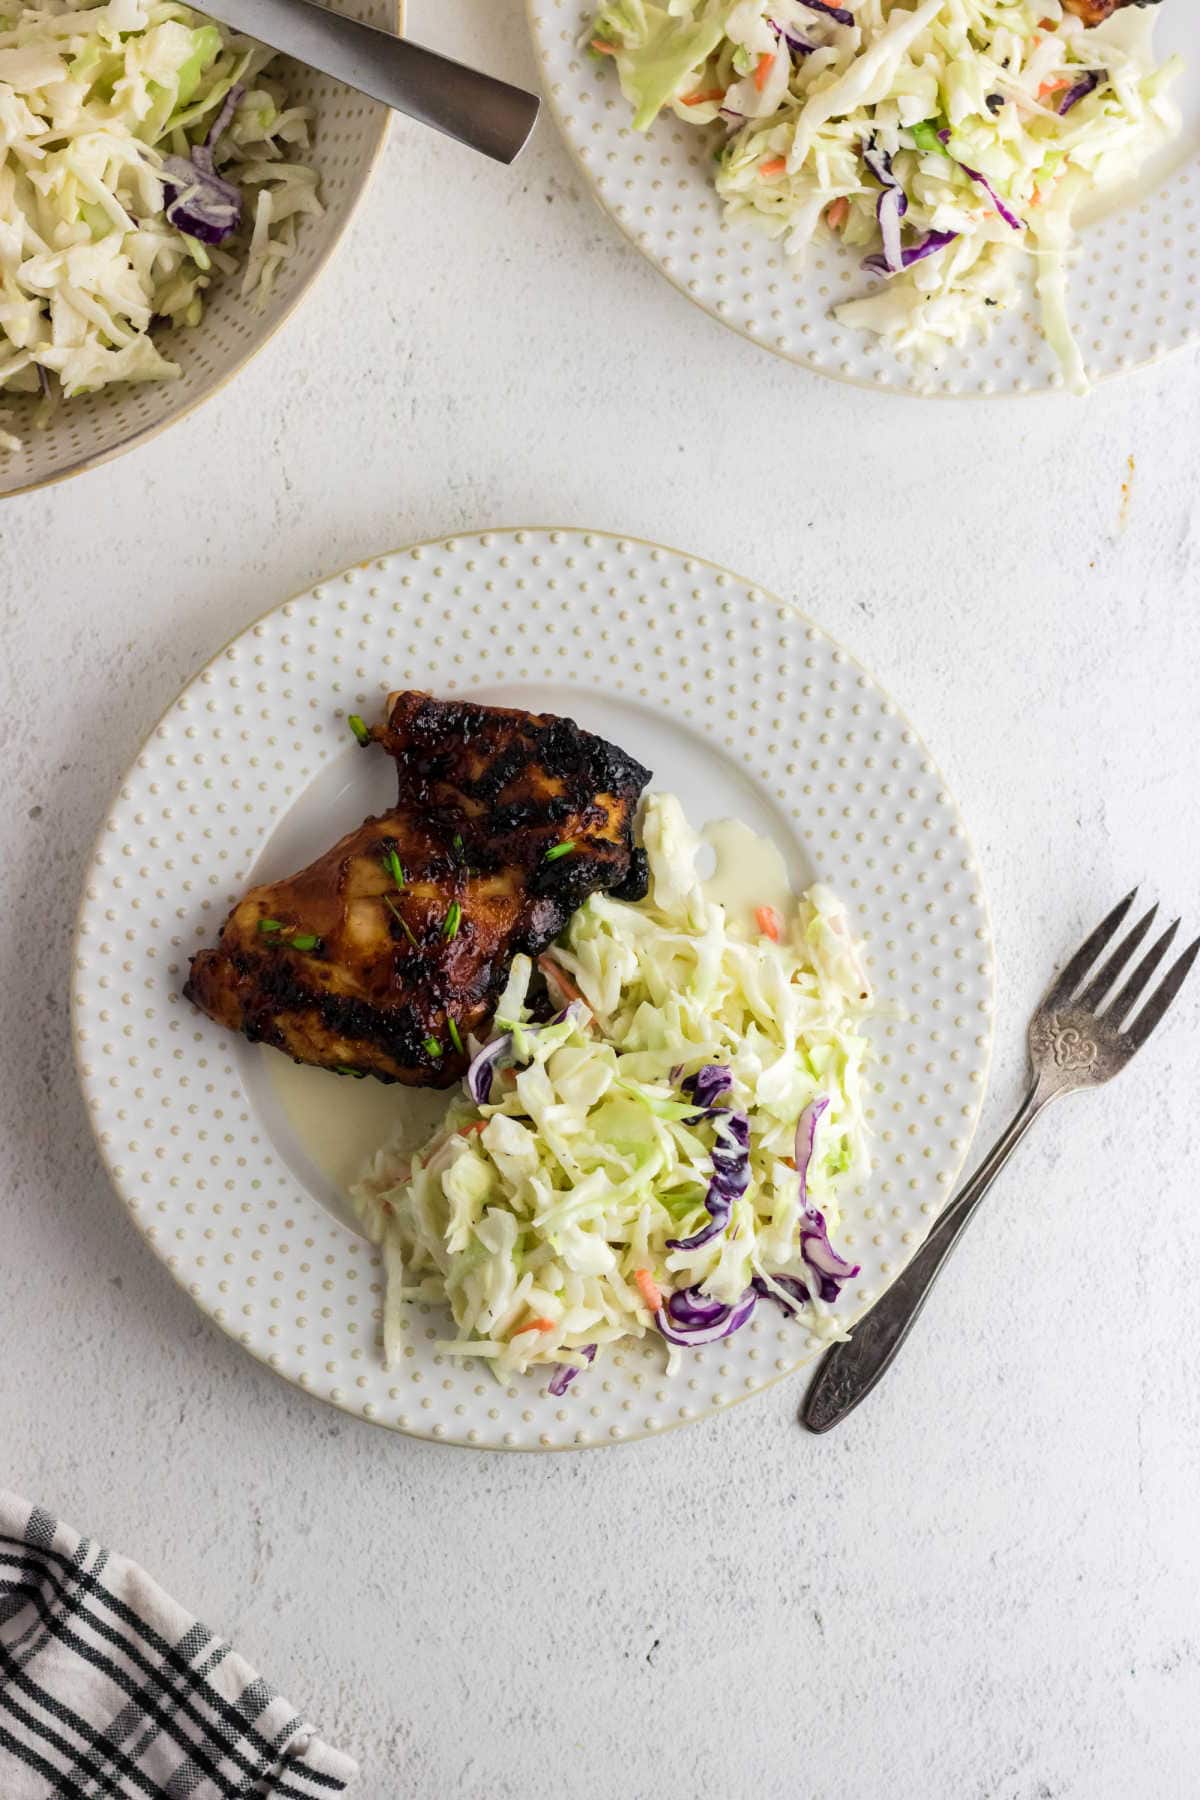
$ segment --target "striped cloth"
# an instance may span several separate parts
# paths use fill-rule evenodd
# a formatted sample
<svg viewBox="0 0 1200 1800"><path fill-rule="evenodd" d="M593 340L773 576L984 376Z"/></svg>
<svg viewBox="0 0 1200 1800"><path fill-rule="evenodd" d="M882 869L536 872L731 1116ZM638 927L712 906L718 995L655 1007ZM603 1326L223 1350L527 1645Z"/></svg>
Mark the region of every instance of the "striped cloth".
<svg viewBox="0 0 1200 1800"><path fill-rule="evenodd" d="M234 1651L181 1608L137 1565L109 1552L13 1494L0 1491L0 1800L240 1800L248 1795L280 1800L335 1800L358 1773L352 1761L318 1741L311 1727Z"/></svg>

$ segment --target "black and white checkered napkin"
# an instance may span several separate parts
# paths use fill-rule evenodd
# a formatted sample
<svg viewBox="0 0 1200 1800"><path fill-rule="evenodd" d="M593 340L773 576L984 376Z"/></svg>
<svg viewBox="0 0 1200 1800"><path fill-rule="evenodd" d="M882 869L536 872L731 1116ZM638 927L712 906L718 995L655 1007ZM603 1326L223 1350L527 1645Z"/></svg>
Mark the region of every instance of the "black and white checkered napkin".
<svg viewBox="0 0 1200 1800"><path fill-rule="evenodd" d="M328 1746L246 1662L169 1597L139 1566L111 1553L11 1493L0 1491L0 1800L238 1800L251 1796L280 1800L330 1800L343 1793L357 1772L354 1762Z"/></svg>

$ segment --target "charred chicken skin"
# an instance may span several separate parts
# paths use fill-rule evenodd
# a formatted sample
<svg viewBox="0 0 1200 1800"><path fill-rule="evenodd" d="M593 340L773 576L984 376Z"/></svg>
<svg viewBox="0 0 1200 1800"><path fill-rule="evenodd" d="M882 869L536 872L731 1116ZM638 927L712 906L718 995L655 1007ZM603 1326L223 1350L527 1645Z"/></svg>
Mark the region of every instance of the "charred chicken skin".
<svg viewBox="0 0 1200 1800"><path fill-rule="evenodd" d="M1103 23L1117 11L1130 4L1142 7L1159 3L1159 0L1063 0L1065 9L1082 20L1087 27L1093 27Z"/></svg>
<svg viewBox="0 0 1200 1800"><path fill-rule="evenodd" d="M593 891L611 891L633 898L645 891L644 854L634 847L633 818L649 772L618 748L566 719L406 693L389 696L386 722L369 730L354 720L361 742L382 747L395 761L399 790L394 809L367 820L299 874L251 890L228 917L216 946L194 956L184 994L217 1022L307 1063L415 1086L447 1087L464 1074L468 1033L485 1033L515 954L539 955Z"/></svg>

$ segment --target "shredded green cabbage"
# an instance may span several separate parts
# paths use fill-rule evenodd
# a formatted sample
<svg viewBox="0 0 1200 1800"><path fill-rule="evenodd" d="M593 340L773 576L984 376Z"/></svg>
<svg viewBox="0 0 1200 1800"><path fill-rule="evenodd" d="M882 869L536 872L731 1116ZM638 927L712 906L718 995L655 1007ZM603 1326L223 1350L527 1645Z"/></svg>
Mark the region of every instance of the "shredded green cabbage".
<svg viewBox="0 0 1200 1800"><path fill-rule="evenodd" d="M898 350L929 359L980 334L1020 299L1020 272L1031 267L1042 303L1043 327L1072 389L1086 390L1087 376L1065 310L1071 208L1079 197L1130 178L1153 149L1180 126L1166 91L1182 65L1175 57L1156 70L1149 61L1147 27L1122 16L1089 31L1056 0L845 0L849 24L798 0L616 0L598 12L588 36L594 53L612 59L641 131L665 108L692 126L724 125L727 137L717 152L716 185L731 221L752 221L799 256L820 230L833 230L850 247L883 254L886 286L834 308L839 321L889 339ZM885 163L905 197L889 255L879 213ZM931 240L930 233L953 238L902 270L898 254ZM1067 104L1077 82L1096 74L1092 90Z"/></svg>
<svg viewBox="0 0 1200 1800"><path fill-rule="evenodd" d="M527 1031L530 960L516 957L494 1029L513 1032L514 1073L494 1085L487 1106L457 1098L436 1135L413 1160L385 1146L353 1194L369 1238L383 1247L387 1282L383 1345L389 1362L403 1349L408 1300L448 1302L458 1335L438 1346L446 1354L483 1356L502 1378L533 1365L580 1362L584 1350L654 1329L639 1270L665 1292L697 1286L714 1299L733 1305L755 1276L793 1275L810 1289L813 1329L833 1329L800 1249L801 1187L792 1161L799 1116L818 1095L829 1099L809 1175L808 1201L836 1229L839 1193L869 1172L863 1071L869 1045L860 1027L872 1004L866 973L844 909L828 888L816 885L778 925L779 937L748 935L705 895L695 866L699 843L672 795L650 795L643 825L652 881L648 899L634 905L596 894L579 910L552 953L551 981L585 1001L557 1023ZM750 1180L724 1232L692 1251L668 1246L704 1225L715 1128L679 1090L685 1076L713 1063L732 1070L731 1105L750 1119Z"/></svg>
<svg viewBox="0 0 1200 1800"><path fill-rule="evenodd" d="M307 163L310 109L289 105L283 89L269 74L272 52L232 35L173 0L115 0L89 7L53 0L34 6L0 0L0 387L12 393L47 393L50 375L68 397L119 382L172 379L180 368L163 354L150 330L156 319L192 326L201 318L204 293L215 276L242 272L242 292L263 304L282 263L293 252L298 218L321 211L315 172ZM242 225L224 244L207 246L171 225L164 215L163 155L185 156L202 142L235 83L245 91L216 149L217 170L244 194Z"/></svg>

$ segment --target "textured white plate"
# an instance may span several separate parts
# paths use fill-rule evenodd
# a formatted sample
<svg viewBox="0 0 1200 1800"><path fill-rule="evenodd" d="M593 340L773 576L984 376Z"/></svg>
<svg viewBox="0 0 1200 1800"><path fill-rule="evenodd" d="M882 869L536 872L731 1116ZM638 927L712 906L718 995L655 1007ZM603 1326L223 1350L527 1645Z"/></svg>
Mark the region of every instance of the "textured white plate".
<svg viewBox="0 0 1200 1800"><path fill-rule="evenodd" d="M263 1080L265 1057L196 1013L179 995L190 954L210 941L255 871L283 872L380 804L382 759L359 755L344 724L350 711L375 716L388 689L408 685L563 711L615 739L655 770L655 785L680 793L694 822L736 815L780 844L797 886L824 877L841 890L861 925L876 983L894 1014L877 1025L873 1178L850 1200L842 1240L864 1271L842 1299L849 1320L893 1280L948 1196L976 1123L991 1050L992 947L976 864L956 808L918 736L868 674L796 610L708 563L637 541L568 530L520 530L423 544L356 567L278 608L240 636L191 683L147 740L102 828L81 904L74 975L74 1032L83 1091L115 1186L151 1245L206 1313L280 1374L351 1412L416 1435L491 1447L558 1448L646 1436L729 1405L807 1361L818 1345L768 1305L729 1342L689 1354L669 1381L661 1349L646 1344L612 1356L555 1401L535 1377L503 1390L481 1363L446 1362L431 1349L446 1323L417 1314L400 1368L380 1365L380 1262L308 1163Z"/></svg>
<svg viewBox="0 0 1200 1800"><path fill-rule="evenodd" d="M612 66L580 49L580 37L598 8L572 0L526 0L535 48L552 111L595 196L629 238L676 286L709 313L769 350L824 375L887 390L936 395L1023 394L1062 386L1056 362L1042 336L1034 303L1002 316L987 343L947 352L935 367L899 357L872 337L837 324L830 309L871 285L859 267L860 255L833 243L814 245L802 269L761 233L725 224L711 177L712 139L666 114L646 136L635 132ZM1174 94L1186 114L1182 135L1147 168L1140 198L1114 207L1082 228L1082 252L1071 281L1071 315L1093 381L1156 360L1183 344L1200 342L1200 72L1194 0L1164 0L1154 42L1161 56L1178 50L1190 63Z"/></svg>

